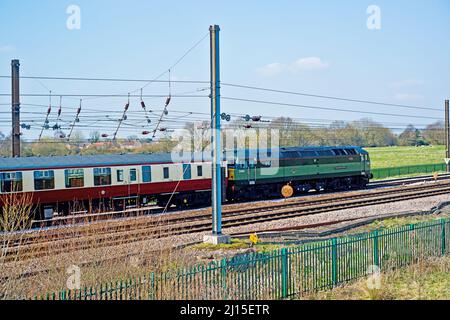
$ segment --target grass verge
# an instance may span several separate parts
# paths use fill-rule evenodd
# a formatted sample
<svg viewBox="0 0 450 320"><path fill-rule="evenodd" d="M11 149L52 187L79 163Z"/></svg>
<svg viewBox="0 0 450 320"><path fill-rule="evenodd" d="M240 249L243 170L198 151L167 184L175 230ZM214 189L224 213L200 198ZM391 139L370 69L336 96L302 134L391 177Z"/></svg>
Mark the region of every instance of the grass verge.
<svg viewBox="0 0 450 320"><path fill-rule="evenodd" d="M301 299L328 300L446 300L450 299L450 257L446 256L441 258L422 260L417 263L404 268L382 273L380 279L380 286L377 288L371 288L367 279L362 279L352 284L339 287L329 291L316 293L305 296Z"/></svg>

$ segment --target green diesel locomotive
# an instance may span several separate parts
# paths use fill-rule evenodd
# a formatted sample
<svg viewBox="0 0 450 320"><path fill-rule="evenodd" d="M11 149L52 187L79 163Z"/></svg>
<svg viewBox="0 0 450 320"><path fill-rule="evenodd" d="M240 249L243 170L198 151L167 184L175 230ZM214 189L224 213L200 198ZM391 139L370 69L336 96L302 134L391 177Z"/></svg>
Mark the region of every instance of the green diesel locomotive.
<svg viewBox="0 0 450 320"><path fill-rule="evenodd" d="M227 199L233 201L248 199L265 199L273 197L280 197L283 188L291 188L291 194L298 194L305 193L311 190L322 191L332 191L365 188L372 177L370 170L370 160L368 152L358 146L348 146L344 147L290 147L280 148L276 156L267 152L263 153L258 150L247 150L236 153L234 159L228 163L228 176Z"/></svg>

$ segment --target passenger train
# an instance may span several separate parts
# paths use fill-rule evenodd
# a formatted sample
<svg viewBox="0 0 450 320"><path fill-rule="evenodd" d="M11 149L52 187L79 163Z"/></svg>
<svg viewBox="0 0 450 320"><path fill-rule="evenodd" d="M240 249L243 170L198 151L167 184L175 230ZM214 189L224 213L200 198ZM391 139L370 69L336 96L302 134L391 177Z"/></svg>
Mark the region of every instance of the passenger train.
<svg viewBox="0 0 450 320"><path fill-rule="evenodd" d="M170 153L144 154L82 155L42 157L0 158L0 206L2 194L29 193L36 208L37 218L51 219L55 215L64 215L82 208L87 211L120 210L125 208L146 206L153 204L163 207L174 205L180 208L205 205L211 202L211 159L202 158L188 163L173 162ZM321 191L365 188L371 178L369 153L360 147L292 147L280 148L276 155L258 150L249 150L235 151L223 164L223 198L226 202L280 197L283 186L289 186L294 194L306 193L311 190Z"/></svg>

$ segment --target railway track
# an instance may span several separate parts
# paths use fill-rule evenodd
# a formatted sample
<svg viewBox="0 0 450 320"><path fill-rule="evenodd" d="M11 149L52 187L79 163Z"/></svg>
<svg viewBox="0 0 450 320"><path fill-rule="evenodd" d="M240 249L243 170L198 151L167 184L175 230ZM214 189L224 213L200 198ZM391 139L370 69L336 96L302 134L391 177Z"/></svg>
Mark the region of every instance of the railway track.
<svg viewBox="0 0 450 320"><path fill-rule="evenodd" d="M100 213L84 213L71 216L57 217L51 220L41 220L33 221L32 226L35 229L40 229L47 226L55 226L53 227L72 225L97 221L101 221L125 218L131 218L149 215L155 215L165 212L162 208L155 206L148 206L150 207L134 208L125 210ZM369 184L368 188L371 189L386 187L391 187L416 183L434 181L433 176L420 176L416 177L395 179L375 181ZM450 174L441 174L438 179L440 181L450 180ZM168 209L168 213L180 213L188 210L179 210L177 211ZM308 196L307 195L294 198L301 199ZM250 202L243 202L242 205L248 205Z"/></svg>
<svg viewBox="0 0 450 320"><path fill-rule="evenodd" d="M157 217L147 216L119 221L110 221L99 223L93 223L86 226L76 226L61 228L2 235L2 242L10 244L3 252L6 259L24 259L41 257L49 254L53 255L69 251L113 246L147 240L167 237L176 235L209 231L211 227L210 213L206 210L183 212L179 214L161 215ZM298 198L270 203L250 208L227 208L223 213L223 227L227 228L321 213L338 210L419 198L450 193L450 183L446 182L442 183L432 183L425 185L386 189L368 192L351 192L347 194L327 195L306 200Z"/></svg>

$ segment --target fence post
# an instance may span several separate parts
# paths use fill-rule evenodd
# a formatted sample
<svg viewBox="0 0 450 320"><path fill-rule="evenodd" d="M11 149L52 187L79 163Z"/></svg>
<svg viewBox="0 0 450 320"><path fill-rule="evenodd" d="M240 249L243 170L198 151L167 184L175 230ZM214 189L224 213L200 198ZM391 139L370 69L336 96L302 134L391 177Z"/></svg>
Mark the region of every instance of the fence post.
<svg viewBox="0 0 450 320"><path fill-rule="evenodd" d="M337 238L334 238L330 241L332 241L332 280L333 288L335 285L336 287L338 283L337 256Z"/></svg>
<svg viewBox="0 0 450 320"><path fill-rule="evenodd" d="M153 300L155 299L154 296L155 292L154 287L155 280L154 282L154 272L151 272L149 275L148 281L149 285L148 290L148 298L149 300Z"/></svg>
<svg viewBox="0 0 450 320"><path fill-rule="evenodd" d="M289 272L288 257L288 253L286 248L281 249L282 267L282 298L287 298L288 294L289 282Z"/></svg>
<svg viewBox="0 0 450 320"><path fill-rule="evenodd" d="M226 299L227 299L228 294L227 293L227 259L225 258L221 260L220 266L222 281L223 297L221 298Z"/></svg>
<svg viewBox="0 0 450 320"><path fill-rule="evenodd" d="M374 230L376 231L373 231L373 264L378 267L380 267L379 250L379 241L378 230Z"/></svg>
<svg viewBox="0 0 450 320"><path fill-rule="evenodd" d="M441 254L444 255L446 254L446 229L445 231L446 225L446 221L445 219L441 219L441 228L442 226L441 235Z"/></svg>

